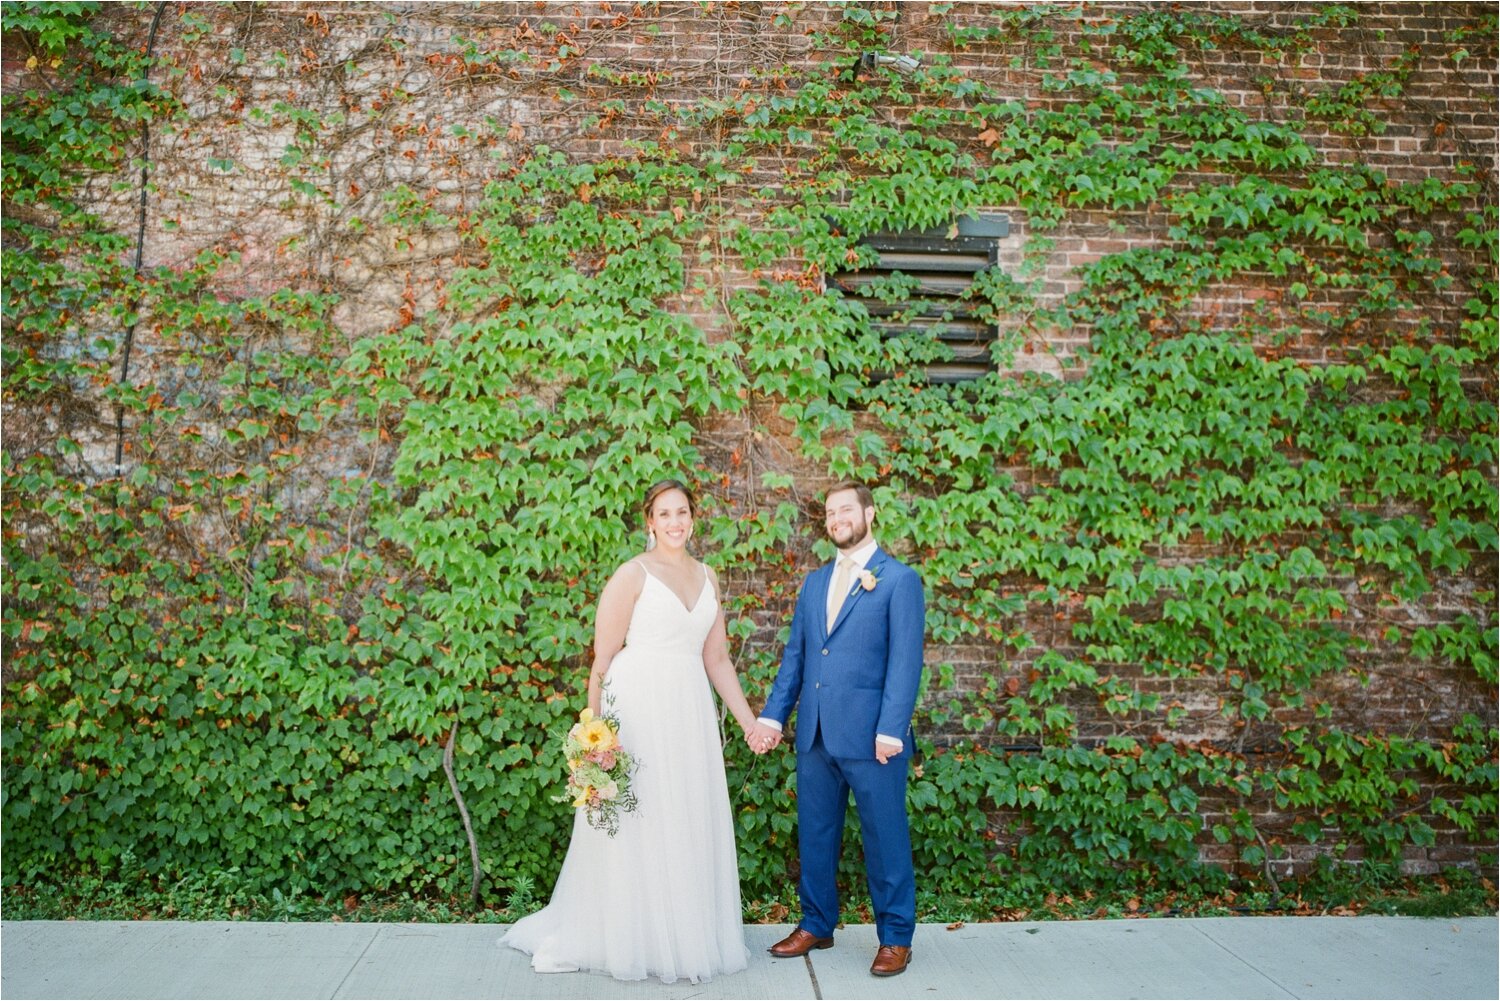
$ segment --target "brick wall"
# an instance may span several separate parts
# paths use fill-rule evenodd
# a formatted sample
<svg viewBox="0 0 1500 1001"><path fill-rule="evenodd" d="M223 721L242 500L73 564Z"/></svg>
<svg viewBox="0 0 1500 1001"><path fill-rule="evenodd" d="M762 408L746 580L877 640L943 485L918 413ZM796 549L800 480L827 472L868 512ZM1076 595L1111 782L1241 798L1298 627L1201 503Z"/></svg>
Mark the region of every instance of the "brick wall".
<svg viewBox="0 0 1500 1001"><path fill-rule="evenodd" d="M158 46L167 59L162 80L183 100L184 116L154 136L149 153L154 186L144 246L146 266L182 266L207 246L237 250L241 256L219 279L221 293L246 295L290 285L340 294L335 320L350 342L439 304L446 274L465 263L457 232L437 225L414 236L384 222L383 198L402 183L441 212L475 207L500 155L515 158L547 146L583 160L627 153L633 140L661 142L697 158L723 145L722 131L674 127L671 108L701 99L778 92L821 61L808 36L838 15L818 4L589 3L168 5ZM1495 38L1472 39L1469 59L1419 59L1401 97L1368 103L1385 127L1379 135L1352 136L1329 129L1308 137L1326 162L1362 161L1398 180L1453 177L1460 163L1474 163L1493 186L1497 141ZM1195 78L1252 115L1282 122L1309 97L1384 69L1414 45L1434 44L1492 10L1489 4L1370 3L1358 5L1355 25L1318 34L1316 46L1290 62L1272 61L1229 40L1194 57ZM1356 670L1321 682L1341 726L1436 738L1467 712L1495 720L1495 693L1465 670L1375 652L1356 658ZM890 50L951 52L957 67L1034 108L1065 99L1043 89L1040 73L1012 66L1025 44L999 41L954 51L943 24L991 24L992 5L908 3L889 33ZM1075 211L1064 221L1040 265L1044 308L1079 287L1078 268L1102 256L1163 241L1168 220L1158 206L1128 212ZM1121 674L1188 707L1187 721L1173 731L1158 720L1115 717L1088 701L1074 706L1084 740L1126 732L1184 741L1234 741L1252 753L1270 735L1240 730L1219 714L1217 680L1149 677L1120 664ZM1350 628L1373 636L1392 622L1433 624L1478 611L1475 592L1496 588L1493 565L1448 580L1421 601L1395 605L1346 581ZM1042 651L1073 647L1067 613L1034 607L1020 623L1039 645L1014 656L977 643L930 650L932 662L953 664L958 688L977 690L987 677L1024 679ZM795 472L805 506L826 481L787 441L757 444L748 419L734 417L709 430L714 440L738 440L757 461L725 474L724 500L747 505L767 462ZM715 336L734 336L722 303L728 290L755 284L740 262L723 253L697 271L707 294L685 296L679 307ZM1198 315L1225 318L1256 310L1278 316L1284 285L1270 276L1251 276L1196 303ZM396 445L361 446L333 435L307 467L331 478L355 469L387 475ZM1016 366L1073 379L1090 331L1076 328L1025 345ZM1211 9L1267 31L1282 27L1313 4L1217 3ZM175 352L142 329L135 379L169 384L174 378ZM792 590L779 579L750 644L769 649L790 611ZM1408 867L1417 872L1474 856L1455 831L1441 831L1436 848L1414 851ZM102 411L73 429L104 476L112 462L113 440ZM796 151L761 155L743 193L783 183L795 169ZM1030 226L1016 206L996 205L1012 219L1000 264L1019 270ZM1316 365L1337 359L1341 346L1310 331L1281 350ZM137 193L99 179L97 203L127 227ZM143 40L151 11L120 7L109 12L123 34ZM1081 22L1057 17L1055 41L1065 55L1081 51ZM295 196L287 188L287 166L327 191L325 200ZM1082 16L1096 23L1143 5L1107 3L1087 7ZM11 87L26 80L22 61L7 51L4 76ZM314 510L323 500L319 482L303 483L298 502ZM1215 550L1191 543L1163 557L1193 561ZM1494 398L1493 373L1470 372L1476 390ZM1182 190L1217 179L1203 173L1178 178ZM1022 490L1037 481L1038 470L1015 469ZM753 224L764 218L764 206L735 210ZM774 415L759 415L773 436L787 434ZM985 734L937 733L940 744Z"/></svg>

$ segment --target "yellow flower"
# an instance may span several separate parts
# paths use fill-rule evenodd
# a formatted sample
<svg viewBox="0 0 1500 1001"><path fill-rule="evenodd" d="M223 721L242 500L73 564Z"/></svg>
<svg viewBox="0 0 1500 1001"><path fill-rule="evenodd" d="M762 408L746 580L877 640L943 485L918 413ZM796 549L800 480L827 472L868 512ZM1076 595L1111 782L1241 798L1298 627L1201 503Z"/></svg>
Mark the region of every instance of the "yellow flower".
<svg viewBox="0 0 1500 1001"><path fill-rule="evenodd" d="M582 724L577 740L586 750L609 750L616 746L615 734L606 721L598 719L594 719Z"/></svg>
<svg viewBox="0 0 1500 1001"><path fill-rule="evenodd" d="M575 742L582 742L582 735L586 726L595 719L593 711L586 707L579 714L579 722L572 726L568 733L568 738Z"/></svg>
<svg viewBox="0 0 1500 1001"><path fill-rule="evenodd" d="M587 806L590 798L594 794L594 789L590 786L584 786L577 795L572 804L574 808L581 808Z"/></svg>

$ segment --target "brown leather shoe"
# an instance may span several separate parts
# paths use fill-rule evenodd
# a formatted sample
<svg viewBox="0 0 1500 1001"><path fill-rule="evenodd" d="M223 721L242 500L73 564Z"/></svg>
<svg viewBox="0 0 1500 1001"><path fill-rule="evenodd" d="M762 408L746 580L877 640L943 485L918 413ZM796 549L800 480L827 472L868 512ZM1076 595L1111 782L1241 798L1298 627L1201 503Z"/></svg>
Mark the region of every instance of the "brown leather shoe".
<svg viewBox="0 0 1500 1001"><path fill-rule="evenodd" d="M834 946L834 938L831 936L824 938L817 937L799 927L786 938L767 949L770 954L779 958L792 958L804 956L814 949L826 949Z"/></svg>
<svg viewBox="0 0 1500 1001"><path fill-rule="evenodd" d="M910 947L881 945L878 950L870 971L873 975L883 977L895 976L904 972L911 961L912 951Z"/></svg>

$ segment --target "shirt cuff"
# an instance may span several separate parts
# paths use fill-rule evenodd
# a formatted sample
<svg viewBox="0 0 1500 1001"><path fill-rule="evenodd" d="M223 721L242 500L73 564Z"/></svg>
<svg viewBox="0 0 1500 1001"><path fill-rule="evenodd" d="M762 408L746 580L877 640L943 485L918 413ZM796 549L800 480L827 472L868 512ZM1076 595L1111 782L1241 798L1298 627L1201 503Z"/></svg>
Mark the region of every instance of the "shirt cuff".
<svg viewBox="0 0 1500 1001"><path fill-rule="evenodd" d="M779 721L766 717L759 717L758 722L779 731L783 731L783 726Z"/></svg>
<svg viewBox="0 0 1500 1001"><path fill-rule="evenodd" d="M886 735L877 733L877 740L883 743L895 745L899 754L904 749L904 741Z"/></svg>

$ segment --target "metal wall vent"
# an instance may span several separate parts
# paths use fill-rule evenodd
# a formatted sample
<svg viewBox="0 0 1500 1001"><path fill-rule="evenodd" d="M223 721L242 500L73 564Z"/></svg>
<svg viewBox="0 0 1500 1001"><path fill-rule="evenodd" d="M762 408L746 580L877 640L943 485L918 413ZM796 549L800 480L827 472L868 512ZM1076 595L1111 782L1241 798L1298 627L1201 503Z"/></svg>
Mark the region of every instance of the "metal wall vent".
<svg viewBox="0 0 1500 1001"><path fill-rule="evenodd" d="M977 274L998 264L998 241L1009 234L1008 216L967 216L952 226L918 231L868 234L858 242L879 252L879 263L856 270L829 274L826 282L846 297L863 303L882 338L923 337L939 339L952 350L953 359L927 365L928 380L934 383L954 383L975 380L994 370L990 349L999 334L995 325L981 318L968 295ZM890 288L905 286L899 298L891 299ZM877 380L889 374L876 373Z"/></svg>

